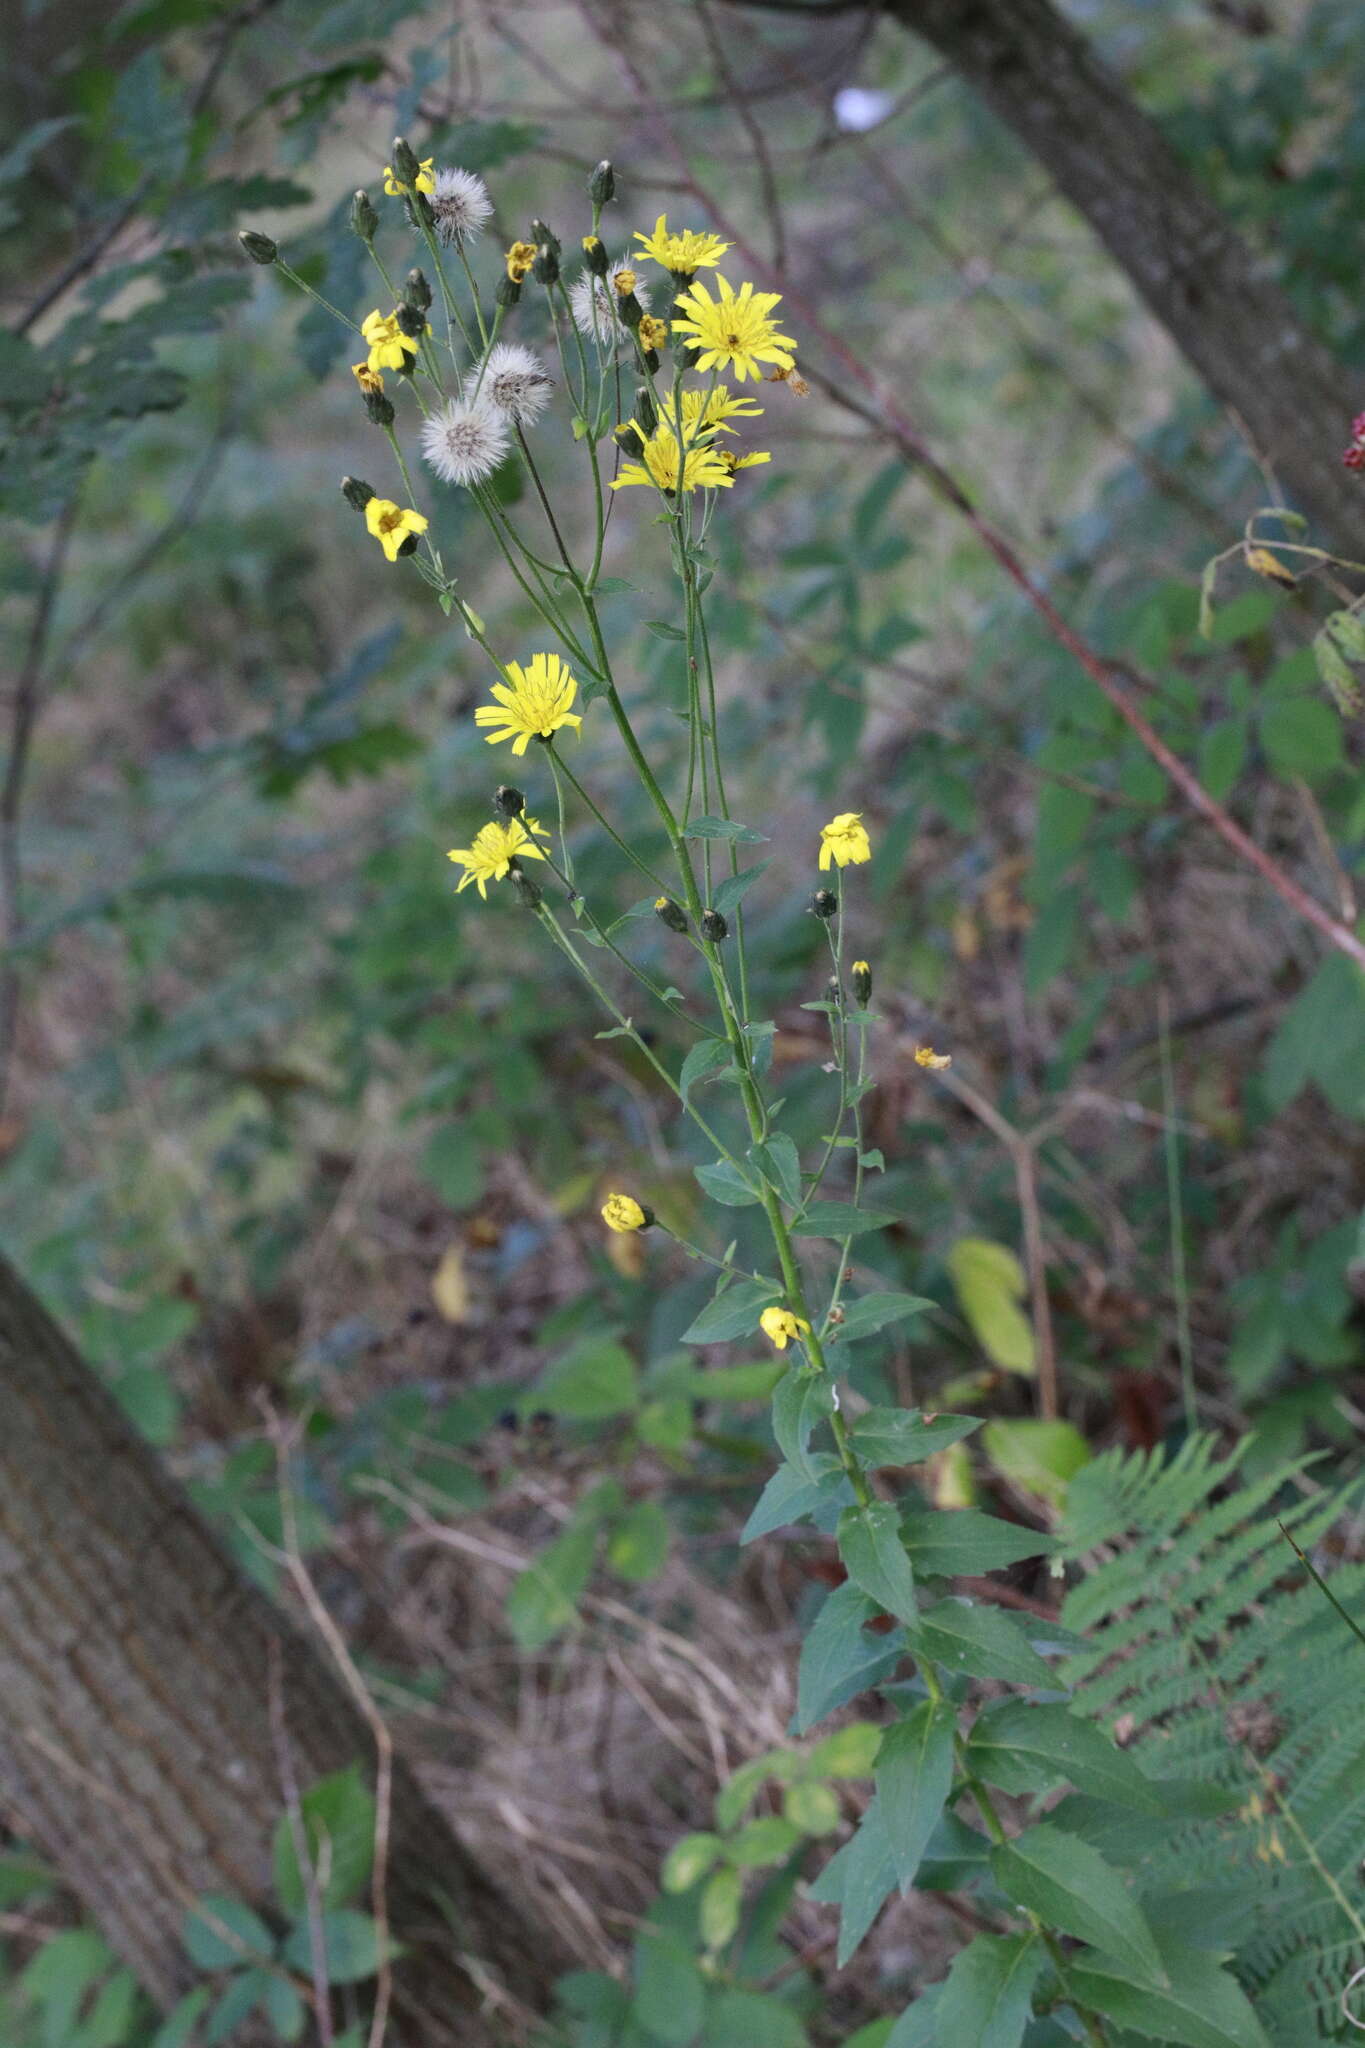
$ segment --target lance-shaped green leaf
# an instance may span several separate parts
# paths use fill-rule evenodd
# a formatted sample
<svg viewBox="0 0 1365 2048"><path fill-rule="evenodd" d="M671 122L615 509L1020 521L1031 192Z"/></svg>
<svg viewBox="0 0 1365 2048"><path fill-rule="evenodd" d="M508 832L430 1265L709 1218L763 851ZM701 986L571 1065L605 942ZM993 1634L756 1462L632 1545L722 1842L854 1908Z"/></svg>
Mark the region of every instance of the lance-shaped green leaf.
<svg viewBox="0 0 1365 2048"><path fill-rule="evenodd" d="M914 1573L902 1539L896 1509L890 1503L876 1501L849 1507L841 1515L838 1530L839 1553L852 1580L880 1607L904 1621L913 1622L917 1615Z"/></svg>
<svg viewBox="0 0 1365 2048"><path fill-rule="evenodd" d="M687 1102L691 1089L702 1081L733 1065L729 1041L706 1038L698 1041L689 1051L683 1063L679 1080L679 1090L682 1102Z"/></svg>
<svg viewBox="0 0 1365 2048"><path fill-rule="evenodd" d="M907 1513L903 1519L904 1538L918 1575L949 1577L976 1575L1006 1567L1011 1563L1049 1553L1056 1546L1052 1537L968 1508L952 1511L930 1510Z"/></svg>
<svg viewBox="0 0 1365 2048"><path fill-rule="evenodd" d="M812 1482L820 1478L822 1468L811 1459L808 1448L813 1429L834 1410L832 1382L822 1373L795 1366L778 1385L773 1394L771 1414L773 1431L778 1447L789 1464Z"/></svg>
<svg viewBox="0 0 1365 2048"><path fill-rule="evenodd" d="M843 1494L851 1497L851 1488L836 1458L829 1452L808 1455L805 1471L786 1464L780 1465L765 1487L741 1533L740 1542L745 1545L775 1529L796 1523L825 1505L840 1501ZM813 1480L806 1475L812 1469L818 1476Z"/></svg>
<svg viewBox="0 0 1365 2048"><path fill-rule="evenodd" d="M1022 1909L1037 1914L1044 1924L1089 1943L1120 1963L1140 1981L1160 1985L1165 1972L1153 1933L1120 1874L1091 1845L1044 1823L997 1847L991 1855L992 1872L1003 1893Z"/></svg>
<svg viewBox="0 0 1365 2048"><path fill-rule="evenodd" d="M864 1625L876 1616L877 1606L850 1581L829 1595L804 1639L798 1669L798 1700L792 1731L801 1735L835 1709L890 1674L905 1651L899 1630L892 1637L867 1635Z"/></svg>
<svg viewBox="0 0 1365 2048"><path fill-rule="evenodd" d="M1089 1953L1073 1958L1068 1967L1068 1983L1075 1997L1146 2040L1177 2044L1184 2048L1270 2048L1267 2035L1241 1988L1213 1954L1166 1937L1160 1947L1166 1982L1155 1986L1113 1958Z"/></svg>
<svg viewBox="0 0 1365 2048"><path fill-rule="evenodd" d="M852 1440L864 1462L871 1467L912 1465L963 1439L981 1426L979 1418L944 1414L927 1421L918 1410L872 1407L857 1419L852 1428Z"/></svg>
<svg viewBox="0 0 1365 2048"><path fill-rule="evenodd" d="M1034 1688L1056 1687L1056 1679L1043 1658L1034 1649L1019 1622L996 1607L949 1598L923 1612L911 1638L913 1647L927 1658L953 1672Z"/></svg>
<svg viewBox="0 0 1365 2048"><path fill-rule="evenodd" d="M693 1344L709 1344L726 1342L758 1330L761 1309L778 1301L782 1291L781 1283L756 1279L737 1281L716 1296L698 1315L682 1336L680 1341Z"/></svg>
<svg viewBox="0 0 1365 2048"><path fill-rule="evenodd" d="M994 1702L979 1714L970 1738L969 1751L973 1773L1009 1793L1022 1793L1050 1789L1064 1779L1079 1790L1140 1811L1157 1814L1169 1811L1169 1797L1158 1783L1148 1779L1130 1753L1120 1749L1101 1728L1078 1717L1062 1704L1034 1704L1012 1699Z"/></svg>
<svg viewBox="0 0 1365 2048"><path fill-rule="evenodd" d="M830 1859L810 1889L810 1897L820 1903L838 1904L841 1915L836 1966L843 1968L865 1936L885 1900L896 1890L897 1882L890 1841L879 1800L874 1798L854 1836Z"/></svg>
<svg viewBox="0 0 1365 2048"><path fill-rule="evenodd" d="M913 1882L928 1843L944 1809L953 1782L955 1711L948 1702L925 1700L909 1717L887 1729L876 1760L875 1777L880 1805L899 1885L905 1892Z"/></svg>
<svg viewBox="0 0 1365 2048"><path fill-rule="evenodd" d="M911 1316L933 1308L937 1305L929 1299L903 1293L881 1292L867 1295L844 1304L844 1320L831 1333L831 1337L850 1341L867 1337Z"/></svg>
<svg viewBox="0 0 1365 2048"><path fill-rule="evenodd" d="M1032 2010L1032 1990L1045 1960L1042 1945L1034 1935L1000 1937L979 1934L955 1959L939 2000L936 2017L938 2040L955 2048L1019 2048Z"/></svg>

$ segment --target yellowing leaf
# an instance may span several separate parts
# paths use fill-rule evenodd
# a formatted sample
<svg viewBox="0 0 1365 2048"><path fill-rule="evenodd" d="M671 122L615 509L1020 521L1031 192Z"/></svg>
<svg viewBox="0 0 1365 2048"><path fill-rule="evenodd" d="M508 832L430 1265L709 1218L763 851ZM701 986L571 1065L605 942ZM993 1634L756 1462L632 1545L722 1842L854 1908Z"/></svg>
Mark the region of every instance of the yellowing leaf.
<svg viewBox="0 0 1365 2048"><path fill-rule="evenodd" d="M1018 1258L1007 1247L985 1239L964 1238L951 1248L946 1263L963 1312L978 1342L997 1367L1030 1377L1036 1370L1032 1327L1018 1305L1027 1292L1027 1282Z"/></svg>
<svg viewBox="0 0 1365 2048"><path fill-rule="evenodd" d="M452 1243L443 1254L431 1281L431 1293L438 1312L447 1323L460 1324L468 1318L470 1296L462 1249L457 1243Z"/></svg>
<svg viewBox="0 0 1365 2048"><path fill-rule="evenodd" d="M1270 550L1257 546L1250 546L1244 549L1245 564L1255 573L1288 589L1296 589L1298 579Z"/></svg>

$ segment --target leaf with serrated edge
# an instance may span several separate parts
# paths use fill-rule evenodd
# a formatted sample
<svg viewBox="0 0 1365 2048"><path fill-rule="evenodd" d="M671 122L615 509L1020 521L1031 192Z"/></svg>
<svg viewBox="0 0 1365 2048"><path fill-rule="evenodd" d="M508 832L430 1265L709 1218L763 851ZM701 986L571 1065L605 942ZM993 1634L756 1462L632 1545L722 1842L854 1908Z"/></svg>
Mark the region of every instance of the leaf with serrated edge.
<svg viewBox="0 0 1365 2048"><path fill-rule="evenodd" d="M1155 1939L1135 1898L1130 1894L1119 1872L1085 1841L1043 1823L998 1846L991 1854L991 1870L1002 1891L1018 1906L1039 1916L1043 1923L1086 1942L1123 1963L1142 1981L1159 1985L1165 1972Z"/></svg>
<svg viewBox="0 0 1365 2048"><path fill-rule="evenodd" d="M875 1780L899 1884L905 1893L913 1882L926 1847L943 1812L953 1781L956 1714L950 1703L926 1700L906 1719L886 1729L875 1763Z"/></svg>

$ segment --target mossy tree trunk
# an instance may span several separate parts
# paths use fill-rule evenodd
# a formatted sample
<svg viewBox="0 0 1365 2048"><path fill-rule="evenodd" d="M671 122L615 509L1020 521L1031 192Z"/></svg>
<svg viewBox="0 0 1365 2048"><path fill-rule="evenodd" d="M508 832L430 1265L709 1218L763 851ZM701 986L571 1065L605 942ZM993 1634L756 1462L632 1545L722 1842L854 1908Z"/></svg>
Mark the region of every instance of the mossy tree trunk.
<svg viewBox="0 0 1365 2048"><path fill-rule="evenodd" d="M244 1575L177 1483L21 1279L0 1259L0 1798L8 1818L57 1866L108 1939L164 2008L195 1980L180 1941L186 1907L208 1891L238 1896L271 1918L271 1837L283 1807L279 1733L283 1726L299 1786L375 1753L371 1732L332 1666ZM398 1759L394 1778L387 1904L394 1934L409 1952L394 1968L395 2031L407 2048L493 2048L510 2037L486 2005L488 1981L501 1982L525 2005L543 2006L557 1961L553 1943L524 1919L451 1832Z"/></svg>

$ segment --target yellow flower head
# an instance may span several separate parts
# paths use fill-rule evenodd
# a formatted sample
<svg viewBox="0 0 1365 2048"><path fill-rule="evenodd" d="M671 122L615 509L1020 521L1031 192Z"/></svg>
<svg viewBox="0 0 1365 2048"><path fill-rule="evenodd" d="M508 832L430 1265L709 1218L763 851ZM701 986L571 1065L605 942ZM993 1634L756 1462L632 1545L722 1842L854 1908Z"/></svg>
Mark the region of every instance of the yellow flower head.
<svg viewBox="0 0 1365 2048"><path fill-rule="evenodd" d="M929 1045L916 1046L914 1059L917 1066L932 1071L941 1071L951 1066L952 1062L951 1056L939 1054Z"/></svg>
<svg viewBox="0 0 1365 2048"><path fill-rule="evenodd" d="M525 669L515 661L506 665L506 682L492 685L493 704L480 706L475 713L476 724L496 729L487 732L488 744L513 739L513 754L523 756L532 737L546 738L564 726L581 727L582 719L571 710L578 689L575 677L556 653L538 653Z"/></svg>
<svg viewBox="0 0 1365 2048"><path fill-rule="evenodd" d="M785 1350L789 1342L810 1331L810 1324L786 1308L773 1306L764 1310L760 1317L760 1328L778 1350Z"/></svg>
<svg viewBox="0 0 1365 2048"><path fill-rule="evenodd" d="M635 272L627 266L616 268L611 277L612 287L618 297L624 299L635 291L637 280Z"/></svg>
<svg viewBox="0 0 1365 2048"><path fill-rule="evenodd" d="M531 834L550 837L534 818L525 816L504 821L493 821L482 827L469 848L449 850L448 858L466 869L458 885L457 894L472 882L477 885L481 898L487 899L486 882L506 877L513 859L545 858L543 851L535 845Z"/></svg>
<svg viewBox="0 0 1365 2048"><path fill-rule="evenodd" d="M600 1214L610 1230L622 1234L634 1233L648 1227L652 1219L648 1211L631 1196L619 1193L610 1193L602 1207Z"/></svg>
<svg viewBox="0 0 1365 2048"><path fill-rule="evenodd" d="M529 273L536 257L536 245L516 240L506 252L505 262L508 279L515 283L521 283Z"/></svg>
<svg viewBox="0 0 1365 2048"><path fill-rule="evenodd" d="M673 272L689 274L704 266L714 266L732 245L712 233L687 230L668 233L666 215L659 215L652 236L647 236L641 231L635 231L635 239L642 244L640 255Z"/></svg>
<svg viewBox="0 0 1365 2048"><path fill-rule="evenodd" d="M434 158L430 157L420 162L419 174L415 181L415 190L427 195L434 193L435 185L433 168ZM410 189L398 179L391 166L384 165L384 190L387 196L399 196Z"/></svg>
<svg viewBox="0 0 1365 2048"><path fill-rule="evenodd" d="M764 409L744 394L732 394L727 385L719 384L709 394L698 391L684 391L681 395L681 410L685 436L690 442L696 432L735 431L726 424L731 418L762 416Z"/></svg>
<svg viewBox="0 0 1365 2048"><path fill-rule="evenodd" d="M419 350L417 341L403 332L398 323L396 311L385 317L376 308L366 316L362 324L362 336L369 345L367 367L370 372L377 373L385 369L402 370L407 356L415 356Z"/></svg>
<svg viewBox="0 0 1365 2048"><path fill-rule="evenodd" d="M652 315L647 314L641 317L637 331L640 344L643 349L661 350L667 343L669 330L667 322Z"/></svg>
<svg viewBox="0 0 1365 2048"><path fill-rule="evenodd" d="M696 365L700 370L730 369L739 381L762 376L760 365L768 361L788 370L794 367L793 339L780 333L770 314L780 302L780 294L754 292L752 284L746 281L737 294L724 277L718 274L715 280L719 297L713 300L704 285L696 282L676 303L685 317L674 321L674 330L700 351Z"/></svg>
<svg viewBox="0 0 1365 2048"><path fill-rule="evenodd" d="M373 496L365 506L366 525L370 534L379 540L387 559L391 562L397 559L404 542L409 535L416 536L427 530L429 522L426 517L410 508L400 508L395 502Z"/></svg>
<svg viewBox="0 0 1365 2048"><path fill-rule="evenodd" d="M741 457L728 450L716 450L718 459L732 475L739 470L753 466L765 464L771 461L771 453L766 451L755 451Z"/></svg>
<svg viewBox="0 0 1365 2048"><path fill-rule="evenodd" d="M383 393L384 388L383 378L377 370L371 369L367 361L351 365L352 371L363 394Z"/></svg>
<svg viewBox="0 0 1365 2048"><path fill-rule="evenodd" d="M680 466L682 490L689 493L698 488L730 488L732 476L726 464L713 448L704 443L687 447L680 465L678 442L672 430L661 423L650 437L645 437L637 423L629 423L641 444L642 461L625 464L612 484L612 490L634 485L653 485L670 492L678 490Z"/></svg>
<svg viewBox="0 0 1365 2048"><path fill-rule="evenodd" d="M838 815L822 828L820 838L819 866L822 871L828 869L833 861L840 868L848 864L859 864L869 861L871 853L870 840L859 813L847 813Z"/></svg>

